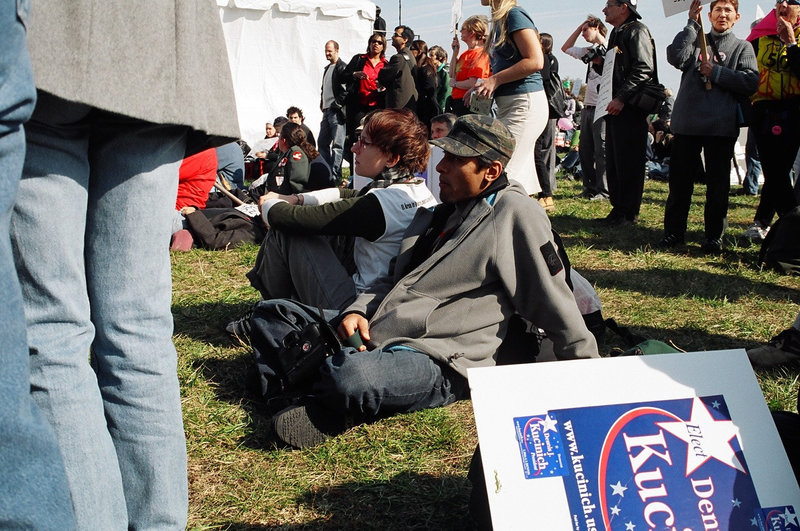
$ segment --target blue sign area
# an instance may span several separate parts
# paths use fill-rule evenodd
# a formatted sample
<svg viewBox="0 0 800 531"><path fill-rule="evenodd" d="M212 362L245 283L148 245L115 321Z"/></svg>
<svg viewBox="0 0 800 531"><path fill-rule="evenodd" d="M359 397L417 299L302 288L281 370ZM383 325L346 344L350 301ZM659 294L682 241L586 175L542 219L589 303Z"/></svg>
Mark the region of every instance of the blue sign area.
<svg viewBox="0 0 800 531"><path fill-rule="evenodd" d="M714 529L771 531L776 530L800 530L793 507L761 508L738 436L738 428L732 423L723 395L705 397L553 410L545 415L513 418L526 478L562 476L574 530L579 531L609 530L640 531L651 529L699 530Z"/></svg>
<svg viewBox="0 0 800 531"><path fill-rule="evenodd" d="M515 429L526 479L560 476L564 476L569 473L561 439L557 429L555 420L547 415L520 417L514 418Z"/></svg>

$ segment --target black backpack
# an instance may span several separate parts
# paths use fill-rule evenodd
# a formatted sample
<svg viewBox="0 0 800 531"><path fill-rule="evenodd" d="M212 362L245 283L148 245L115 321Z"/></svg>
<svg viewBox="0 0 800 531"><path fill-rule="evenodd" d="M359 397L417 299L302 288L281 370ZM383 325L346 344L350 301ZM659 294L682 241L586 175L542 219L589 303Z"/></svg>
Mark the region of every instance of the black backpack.
<svg viewBox="0 0 800 531"><path fill-rule="evenodd" d="M800 274L800 206L797 206L782 216L774 223L763 241L759 255L758 264L785 274Z"/></svg>

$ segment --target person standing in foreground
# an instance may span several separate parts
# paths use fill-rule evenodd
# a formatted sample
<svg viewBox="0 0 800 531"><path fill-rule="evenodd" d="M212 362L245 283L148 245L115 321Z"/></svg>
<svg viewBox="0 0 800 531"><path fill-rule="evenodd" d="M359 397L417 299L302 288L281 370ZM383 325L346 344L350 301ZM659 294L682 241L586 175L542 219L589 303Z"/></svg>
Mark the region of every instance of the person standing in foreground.
<svg viewBox="0 0 800 531"><path fill-rule="evenodd" d="M606 174L606 125L605 120L595 120L595 110L601 82L604 57L606 50L606 27L599 18L590 15L570 36L561 48L564 53L581 60L587 64L586 87L580 125L581 139L578 150L583 177L583 188L582 197L595 200L607 200L609 195ZM591 47L576 47L575 43L579 34Z"/></svg>
<svg viewBox="0 0 800 531"><path fill-rule="evenodd" d="M797 44L800 39L800 2L796 0L776 2L776 8L754 28L747 40L751 42L755 51L759 74L759 83L755 94L752 98L754 118L751 128L754 133L764 176L764 183L753 223L746 231L745 236L754 239L764 239L776 212L780 217L798 204L792 190L790 171L800 146L800 49Z"/></svg>
<svg viewBox="0 0 800 531"><path fill-rule="evenodd" d="M669 195L666 203L664 219L664 235L657 245L663 248L679 245L684 243L697 163L702 149L704 155L706 174L705 237L701 245L703 252L717 253L722 251L722 237L727 224L728 197L730 186L730 165L739 128L737 122L738 101L744 100L755 91L758 83L755 54L747 41L734 37L733 27L740 17L737 0L715 0L710 5L709 17L712 29L706 36L710 57L703 57L697 43L700 26L701 7L700 0L693 0L690 7L688 23L667 48L667 61L683 72L680 89L672 111L671 128L674 135L669 178ZM707 90L706 81L712 86Z"/></svg>
<svg viewBox="0 0 800 531"><path fill-rule="evenodd" d="M228 60L215 2L144 3L40 0L34 3L29 43L39 99L27 129L27 155L11 225L11 239L25 304L33 396L55 431L64 461L78 529L185 529L188 507L186 453L171 315L170 222L176 199L179 166L184 156L240 137ZM100 20L115 31L93 31L89 20ZM52 210L42 205L57 206L57 223Z"/></svg>
<svg viewBox="0 0 800 531"><path fill-rule="evenodd" d="M339 58L339 44L332 40L325 44L325 56L329 63L324 70L321 91L320 108L323 114L320 129L318 143L319 153L331 168L334 177L337 181L341 179L341 170L345 137L345 101L347 88L344 73L347 64Z"/></svg>
<svg viewBox="0 0 800 531"><path fill-rule="evenodd" d="M656 59L653 41L648 28L639 21L641 17L636 10L637 0L609 0L603 11L607 22L614 27L609 38L608 53L616 52L612 82L612 101L607 105L606 168L612 210L604 220L608 225L637 224L644 186L648 126L646 112L630 103L631 98L647 83L653 79Z"/></svg>
<svg viewBox="0 0 800 531"><path fill-rule="evenodd" d="M385 88L385 108L407 108L416 112L418 97L416 86L417 63L409 48L414 38L414 32L408 26L397 26L392 36L392 45L397 53L389 60L388 65L378 72L378 83Z"/></svg>
<svg viewBox="0 0 800 531"><path fill-rule="evenodd" d="M295 447L312 446L345 429L347 416L362 420L449 404L467 395L467 368L495 365L496 353L508 331L509 319L516 313L543 329L552 341L557 359L598 357L596 341L586 326L566 281L566 273L555 246L547 215L517 182L507 179L504 169L514 150L514 139L501 121L482 115L469 115L459 118L448 136L431 142L446 152L436 169L440 176L440 196L443 203L434 209L418 208L388 275L379 279L343 311L338 333L343 339L358 334L365 344L357 349L348 346L324 362L309 401L287 408L273 417L274 432L281 441ZM316 309L284 300L267 303L279 306L301 328L317 314ZM272 336L278 343L287 331L277 323Z"/></svg>
<svg viewBox="0 0 800 531"><path fill-rule="evenodd" d="M516 0L481 0L482 5L491 7L492 28L486 46L490 56L492 75L474 89L478 97L494 97L497 108L497 116L509 129L520 149L516 150L505 168L509 177L520 182L530 197L539 192L540 188L535 166L533 145L544 129L548 119L548 104L540 71L544 65L544 57L536 28L529 14L517 5Z"/></svg>
<svg viewBox="0 0 800 531"><path fill-rule="evenodd" d="M25 135L22 125L30 116L34 108L36 94L26 44L26 28L30 11L30 1L0 2L0 128L0 272L0 298L3 302L0 312L3 324L0 334L0 436L0 528L16 529L65 530L75 529L75 521L63 461L52 429L31 396L30 371L30 358L26 335L22 295L14 264L9 234L10 220L25 157Z"/></svg>

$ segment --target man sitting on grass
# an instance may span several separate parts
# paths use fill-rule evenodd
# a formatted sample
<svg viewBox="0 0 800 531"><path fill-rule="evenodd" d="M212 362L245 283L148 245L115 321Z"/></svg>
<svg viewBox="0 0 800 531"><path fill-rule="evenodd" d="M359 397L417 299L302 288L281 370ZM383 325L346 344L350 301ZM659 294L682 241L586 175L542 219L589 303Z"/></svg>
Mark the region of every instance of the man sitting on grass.
<svg viewBox="0 0 800 531"><path fill-rule="evenodd" d="M343 312L338 331L343 339L359 333L365 346L345 348L324 362L310 396L273 416L274 433L280 441L297 448L315 445L344 430L349 420L366 421L393 414L447 405L467 395L467 368L494 365L496 354L507 332L509 319L516 314L536 324L553 342L558 359L598 357L596 341L587 329L565 278L565 271L554 244L548 218L518 183L508 180L504 171L516 144L506 126L489 116L470 115L459 118L448 136L431 142L446 151L438 166L442 204L433 209L419 209L405 236L392 270L360 296ZM260 302L279 308L280 315L289 316L301 328L315 317L317 310L286 300ZM285 322L266 323L277 340L286 334Z"/></svg>

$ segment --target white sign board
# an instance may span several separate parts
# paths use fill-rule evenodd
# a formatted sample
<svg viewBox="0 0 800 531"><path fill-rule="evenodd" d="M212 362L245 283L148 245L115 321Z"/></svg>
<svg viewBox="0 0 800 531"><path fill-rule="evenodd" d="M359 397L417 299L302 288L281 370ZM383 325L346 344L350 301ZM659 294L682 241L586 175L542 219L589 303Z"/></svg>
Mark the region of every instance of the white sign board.
<svg viewBox="0 0 800 531"><path fill-rule="evenodd" d="M601 82L599 86L594 119L596 121L601 119L607 115L607 105L612 101L613 78L613 73L616 55L616 48L608 50L604 58L603 71Z"/></svg>
<svg viewBox="0 0 800 531"><path fill-rule="evenodd" d="M766 404L744 351L738 350L596 359L469 369L469 378L492 519L495 530L532 529L554 531L677 529L714 529L743 530L797 529L800 492Z"/></svg>
<svg viewBox="0 0 800 531"><path fill-rule="evenodd" d="M662 0L665 16L668 17L679 13L688 11L691 4L691 0ZM701 4L708 4L713 0L701 0ZM705 11L700 15L705 17Z"/></svg>

